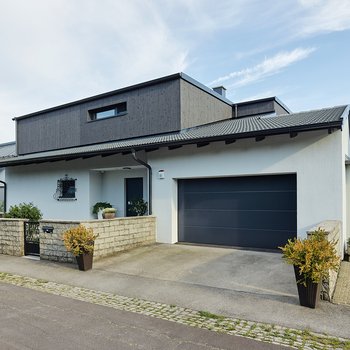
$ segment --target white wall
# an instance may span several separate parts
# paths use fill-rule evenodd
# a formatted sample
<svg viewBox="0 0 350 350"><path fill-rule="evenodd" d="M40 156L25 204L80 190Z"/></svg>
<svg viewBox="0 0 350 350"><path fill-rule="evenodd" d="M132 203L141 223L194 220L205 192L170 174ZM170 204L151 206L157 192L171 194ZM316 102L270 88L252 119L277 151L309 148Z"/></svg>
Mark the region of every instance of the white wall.
<svg viewBox="0 0 350 350"><path fill-rule="evenodd" d="M118 207L123 201L116 192L116 188L121 184L108 178L113 168L127 166L140 166L128 155L125 156L119 155L107 157L97 157L81 160L64 161L12 167L6 169L6 178L8 186L8 207L23 202L33 202L43 213L45 219L85 220L93 217L91 211L94 204L98 201L109 201ZM53 198L57 185L57 180L66 175L77 179L76 184L76 201L58 201ZM146 176L147 173L145 169L130 170L139 176ZM103 177L107 174L107 180L111 185L105 188L103 187ZM101 178L100 169L104 169L108 169ZM124 184L120 192L124 192Z"/></svg>
<svg viewBox="0 0 350 350"><path fill-rule="evenodd" d="M117 210L117 217L121 217L125 216L125 179L130 178L143 177L143 188L144 200L148 201L147 169L143 168L140 169L121 170L113 171L107 171L103 174L102 189L102 195L103 201L106 201L112 204Z"/></svg>
<svg viewBox="0 0 350 350"><path fill-rule="evenodd" d="M153 179L153 213L157 218L157 241L172 243L177 241L177 179L204 177L214 177L293 173L297 173L297 219L298 235L304 238L306 230L325 219L332 219L344 221L343 202L343 175L342 134L340 130L328 135L326 130L302 133L293 139L286 135L268 137L259 143L253 139L239 140L235 143L226 146L223 142L214 143L202 148L198 148L194 145L187 146L171 151L164 149L150 153L148 161L153 169L155 175ZM158 179L156 175L159 169L165 169L165 180Z"/></svg>
<svg viewBox="0 0 350 350"><path fill-rule="evenodd" d="M5 181L5 169L4 168L0 168L0 181Z"/></svg>

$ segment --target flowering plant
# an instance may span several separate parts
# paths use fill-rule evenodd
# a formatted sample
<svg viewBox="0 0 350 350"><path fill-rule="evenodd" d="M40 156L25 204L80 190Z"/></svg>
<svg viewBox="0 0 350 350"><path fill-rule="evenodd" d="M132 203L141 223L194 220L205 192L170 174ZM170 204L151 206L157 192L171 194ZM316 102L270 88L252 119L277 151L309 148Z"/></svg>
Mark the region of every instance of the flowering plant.
<svg viewBox="0 0 350 350"><path fill-rule="evenodd" d="M98 235L94 234L92 228L87 228L82 225L77 226L66 231L63 236L64 243L67 251L72 252L74 256L78 256L84 254L92 253L94 249L94 242Z"/></svg>
<svg viewBox="0 0 350 350"><path fill-rule="evenodd" d="M302 240L296 238L292 240L290 238L284 247L279 247L283 253L283 259L289 264L291 264L298 268L302 279L296 282L306 286L307 281L310 280L315 283L319 283L326 277L330 270L337 270L339 266L340 260L336 252L336 246L337 242L330 242L326 237L324 229L318 229L311 234L308 238Z"/></svg>

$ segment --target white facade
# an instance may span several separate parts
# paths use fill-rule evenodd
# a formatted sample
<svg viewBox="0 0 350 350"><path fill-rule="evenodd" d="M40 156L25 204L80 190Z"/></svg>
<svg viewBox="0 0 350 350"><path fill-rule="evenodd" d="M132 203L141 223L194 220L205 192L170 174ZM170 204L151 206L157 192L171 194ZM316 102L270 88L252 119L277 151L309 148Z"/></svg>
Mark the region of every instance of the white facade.
<svg viewBox="0 0 350 350"><path fill-rule="evenodd" d="M7 173L8 197L8 207L23 202L33 202L43 213L44 219L84 220L93 218L92 207L96 202L103 201L110 202L117 210L117 217L124 216L125 210L125 201L124 184L125 178L143 177L144 189L144 199L148 202L147 180L147 170L134 161L130 155L126 156L117 155L104 158L96 157L85 160L64 161L31 165L19 166L8 168ZM63 178L66 174L71 178L76 178L76 200L65 200L59 201L54 198L58 179ZM124 171L123 167L132 168Z"/></svg>
<svg viewBox="0 0 350 350"><path fill-rule="evenodd" d="M223 142L217 142L201 148L191 145L170 151L165 149L152 153L148 160L156 174L159 169L164 170L165 179L153 178L153 211L157 218L158 225L157 238L159 242L173 243L177 241L177 179L257 175L290 174L294 172L297 176L297 218L298 236L305 237L306 231L323 220L341 220L343 224L343 240L345 240L346 224L345 167L345 160L344 139L348 140L348 130L338 131L328 135L327 130L302 133L291 139L289 135L271 136L260 142L251 139L239 140L235 143L227 145Z"/></svg>
<svg viewBox="0 0 350 350"><path fill-rule="evenodd" d="M254 138L238 140L234 143L227 145L223 142L215 142L205 147L199 148L195 145L188 145L178 149L170 150L163 148L147 154L147 161L153 169L153 213L157 218L157 242L174 243L178 240L177 179L285 174L297 174L297 232L299 237L304 237L307 230L324 220L340 220L343 224L343 235L341 244L345 243L347 228L347 195L350 199L349 180L350 176L345 167L345 157L349 151L349 132L347 119L341 129L329 134L327 130L304 132L293 138L288 135L270 136L260 142L256 142ZM33 202L42 210L45 219L54 219L81 220L93 218L91 211L93 205L100 200L110 202L118 211L117 216L125 216L125 177L144 177L144 199L148 201L148 188L147 169L134 161L130 155L115 155L111 156L10 167L6 171L6 178L8 186L8 206L24 202ZM77 201L58 201L53 198L58 180L66 175L77 179ZM158 170L164 170L164 178L158 178ZM131 167L131 170L124 170L123 167ZM140 154L146 161L146 154Z"/></svg>

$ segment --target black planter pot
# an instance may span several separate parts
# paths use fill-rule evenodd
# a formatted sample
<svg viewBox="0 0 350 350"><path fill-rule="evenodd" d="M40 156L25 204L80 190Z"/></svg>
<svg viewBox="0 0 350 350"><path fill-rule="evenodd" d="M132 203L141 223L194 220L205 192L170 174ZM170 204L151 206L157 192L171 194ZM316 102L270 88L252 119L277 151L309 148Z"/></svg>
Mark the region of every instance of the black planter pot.
<svg viewBox="0 0 350 350"><path fill-rule="evenodd" d="M299 267L295 266L294 265L294 270L297 283L298 292L300 304L302 306L313 308L317 307L318 302L320 298L320 283L314 283L311 279L307 279L306 282L306 286L297 282L302 279L302 275L300 275L299 271Z"/></svg>
<svg viewBox="0 0 350 350"><path fill-rule="evenodd" d="M93 257L93 253L89 253L87 254L82 254L78 256L76 256L76 258L79 270L84 271L86 271L92 269Z"/></svg>

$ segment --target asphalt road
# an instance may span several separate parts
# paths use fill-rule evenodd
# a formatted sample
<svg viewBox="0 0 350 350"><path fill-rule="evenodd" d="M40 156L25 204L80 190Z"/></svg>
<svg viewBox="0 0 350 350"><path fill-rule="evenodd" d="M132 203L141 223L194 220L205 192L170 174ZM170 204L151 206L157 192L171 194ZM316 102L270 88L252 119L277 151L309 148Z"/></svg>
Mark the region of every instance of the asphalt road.
<svg viewBox="0 0 350 350"><path fill-rule="evenodd" d="M46 293L39 292L11 285L0 283L0 350L27 349L39 350L44 349L87 350L92 349L107 350L116 349L120 350L141 349L154 349L169 350L173 349L190 350L208 349L212 350L225 349L274 350L287 348L239 337L230 336L141 315L83 302Z"/></svg>

